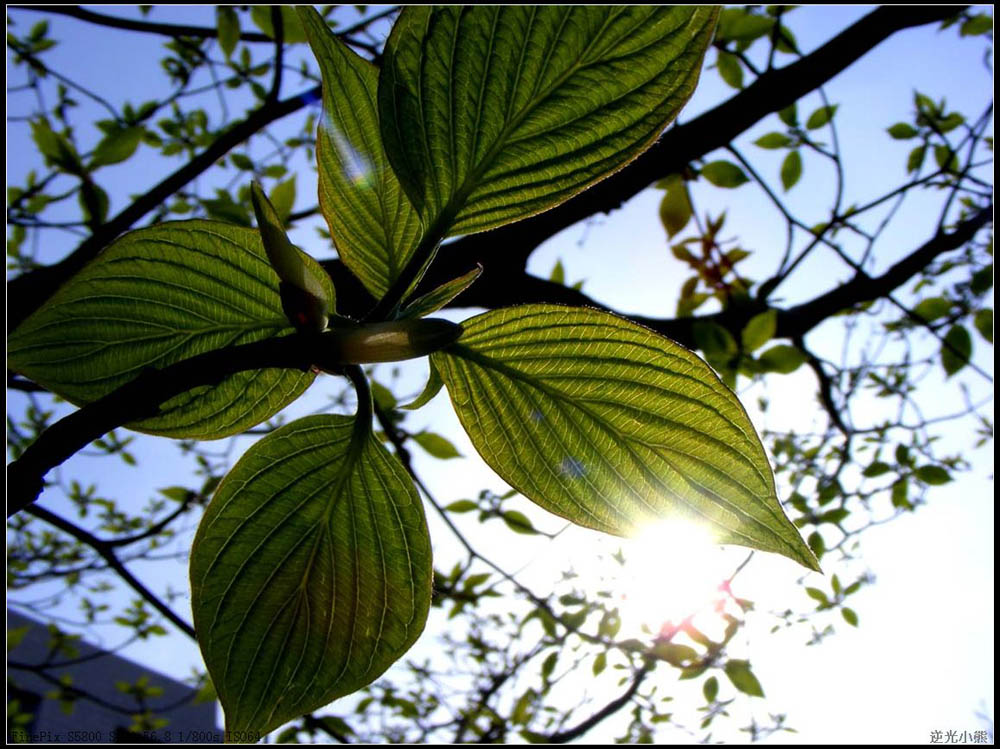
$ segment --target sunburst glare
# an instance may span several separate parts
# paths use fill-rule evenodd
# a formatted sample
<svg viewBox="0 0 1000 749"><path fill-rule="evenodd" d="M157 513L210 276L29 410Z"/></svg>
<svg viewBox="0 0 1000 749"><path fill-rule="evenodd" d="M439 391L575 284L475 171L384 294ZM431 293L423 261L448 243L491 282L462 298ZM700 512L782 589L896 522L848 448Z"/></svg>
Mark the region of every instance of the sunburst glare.
<svg viewBox="0 0 1000 749"><path fill-rule="evenodd" d="M621 593L623 600L623 619L632 618L656 632L666 620L676 622L708 606L717 595L721 584L729 574L723 565L726 559L708 531L701 526L686 521L664 521L649 527L627 545L624 551L625 562L622 566Z"/></svg>
<svg viewBox="0 0 1000 749"><path fill-rule="evenodd" d="M604 598L611 609L617 607L621 622L620 637L646 638L699 613L711 613L714 603L725 597L721 590L738 563L734 556L721 549L708 530L694 523L681 520L668 520L651 525L634 538L628 539L588 535L585 541L579 537L571 542L574 548L569 554L575 582L590 595ZM585 547L592 549L594 553L582 553Z"/></svg>

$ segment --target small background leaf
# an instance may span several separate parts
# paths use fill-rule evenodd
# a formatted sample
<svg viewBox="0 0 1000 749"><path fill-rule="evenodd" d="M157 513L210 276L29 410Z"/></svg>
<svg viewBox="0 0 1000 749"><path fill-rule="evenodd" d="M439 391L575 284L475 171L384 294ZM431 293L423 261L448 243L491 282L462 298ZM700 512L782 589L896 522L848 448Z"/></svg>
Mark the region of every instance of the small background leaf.
<svg viewBox="0 0 1000 749"><path fill-rule="evenodd" d="M968 362L972 353L972 340L968 330L963 325L954 325L944 337L941 352L941 360L947 376L952 376L962 369Z"/></svg>
<svg viewBox="0 0 1000 749"><path fill-rule="evenodd" d="M798 150L791 150L786 156L782 164L780 175L784 190L787 191L793 187L798 181L802 173L802 164L801 157Z"/></svg>
<svg viewBox="0 0 1000 749"><path fill-rule="evenodd" d="M760 697L764 697L764 693L759 682L752 672L748 661L730 659L725 666L725 671L727 676L735 687L740 691L752 696Z"/></svg>
<svg viewBox="0 0 1000 749"><path fill-rule="evenodd" d="M685 180L680 174L672 174L663 180L661 185L666 191L659 208L660 217L669 239L684 229L693 215L693 211Z"/></svg>
<svg viewBox="0 0 1000 749"><path fill-rule="evenodd" d="M741 332L741 338L744 351L751 352L759 348L774 337L777 326L777 310L771 309L752 317Z"/></svg>
<svg viewBox="0 0 1000 749"><path fill-rule="evenodd" d="M413 435L413 439L427 452L434 457L441 459L457 458L462 456L450 441L440 435L430 432L423 431Z"/></svg>
<svg viewBox="0 0 1000 749"><path fill-rule="evenodd" d="M289 44L306 42L306 36L301 23L292 6L281 6L283 42ZM251 9L251 20L265 35L274 38L274 31L271 14L271 5L253 5Z"/></svg>
<svg viewBox="0 0 1000 749"><path fill-rule="evenodd" d="M831 121L837 110L839 105L822 106L814 111L807 120L806 124L806 128L810 130L817 129L825 125Z"/></svg>
<svg viewBox="0 0 1000 749"><path fill-rule="evenodd" d="M766 370L783 374L788 374L794 371L806 361L806 356L800 349L784 344L779 344L768 349L760 355L759 360Z"/></svg>
<svg viewBox="0 0 1000 749"><path fill-rule="evenodd" d="M719 160L708 163L701 169L701 173L709 182L718 187L732 188L743 184L749 181L742 168L731 162L724 160Z"/></svg>
<svg viewBox="0 0 1000 749"><path fill-rule="evenodd" d="M238 15L232 6L217 6L216 11L216 23L220 47L228 61L240 38L240 24Z"/></svg>

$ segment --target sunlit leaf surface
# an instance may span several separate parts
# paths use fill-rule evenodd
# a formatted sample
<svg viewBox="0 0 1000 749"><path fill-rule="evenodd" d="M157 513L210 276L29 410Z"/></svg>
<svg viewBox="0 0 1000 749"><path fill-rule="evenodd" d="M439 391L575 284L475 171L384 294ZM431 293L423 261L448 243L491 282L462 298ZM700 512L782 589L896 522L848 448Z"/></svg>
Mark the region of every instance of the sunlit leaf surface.
<svg viewBox="0 0 1000 749"><path fill-rule="evenodd" d="M293 332L281 308L277 276L268 261L257 232L219 222L194 220L168 223L131 232L120 238L60 289L42 308L22 323L8 338L8 366L76 404L90 403L138 376L144 368L164 366L209 351ZM312 381L314 375L293 370L260 370L235 374L215 386L193 390L164 404L162 415L129 426L143 431L174 437L209 439L232 435L260 423L297 398ZM329 298L334 295L328 277L313 260L303 257L327 287Z"/></svg>
<svg viewBox="0 0 1000 749"><path fill-rule="evenodd" d="M431 551L423 510L411 480L400 465L373 436L369 425L344 416L318 415L301 419L270 434L250 449L221 484L198 529L191 556L192 610L201 649L225 712L228 731L265 732L371 683L411 646L424 627L431 595Z"/></svg>
<svg viewBox="0 0 1000 749"><path fill-rule="evenodd" d="M322 71L324 116L317 134L317 159L319 170L319 202L341 259L375 297L380 298L398 276L417 245L421 231L420 222L390 166L380 139L377 106L378 69L341 43L315 10L310 8L298 11Z"/></svg>
<svg viewBox="0 0 1000 749"><path fill-rule="evenodd" d="M626 164L652 143L692 94L718 11L714 8L683 6L477 6L405 7L386 45L378 99L383 138L391 162L429 230L432 225L459 235L483 230L551 208Z"/></svg>
<svg viewBox="0 0 1000 749"><path fill-rule="evenodd" d="M657 519L680 516L707 525L717 541L781 553L813 569L817 563L780 507L768 459L754 429L737 398L702 360L686 349L642 327L601 311L544 305L529 305L485 313L464 323L464 333L457 343L431 358L446 385L463 426L487 463L513 487L546 509L579 524L615 534L631 534Z"/></svg>

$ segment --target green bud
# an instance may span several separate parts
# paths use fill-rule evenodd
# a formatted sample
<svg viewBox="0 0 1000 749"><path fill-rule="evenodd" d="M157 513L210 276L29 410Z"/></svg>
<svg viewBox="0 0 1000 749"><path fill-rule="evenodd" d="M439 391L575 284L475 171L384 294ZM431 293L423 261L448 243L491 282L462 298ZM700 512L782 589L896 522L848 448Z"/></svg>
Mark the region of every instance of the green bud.
<svg viewBox="0 0 1000 749"><path fill-rule="evenodd" d="M322 360L317 362L320 366L401 361L426 355L445 347L457 340L462 332L462 326L443 319L410 319L396 321L367 324L347 328L341 327L329 330L322 334L323 350Z"/></svg>
<svg viewBox="0 0 1000 749"><path fill-rule="evenodd" d="M289 320L297 329L323 331L327 326L332 305L322 284L305 262L306 255L289 241L275 210L258 183L254 181L251 186L252 201L262 239L269 261L281 280L281 294L283 308Z"/></svg>

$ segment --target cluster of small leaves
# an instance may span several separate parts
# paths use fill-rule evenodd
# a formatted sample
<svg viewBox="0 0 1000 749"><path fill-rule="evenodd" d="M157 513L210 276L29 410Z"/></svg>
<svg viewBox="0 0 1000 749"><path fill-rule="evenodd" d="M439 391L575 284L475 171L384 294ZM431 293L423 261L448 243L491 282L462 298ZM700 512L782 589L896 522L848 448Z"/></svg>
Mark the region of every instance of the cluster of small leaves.
<svg viewBox="0 0 1000 749"><path fill-rule="evenodd" d="M528 535L535 535L542 534L533 525L530 519L522 512L504 506L504 502L518 495L517 491L513 490L500 494L487 490L482 490L476 500L468 499L459 499L445 506L445 510L454 513L462 513L477 512L480 523L493 519L500 519L512 532Z"/></svg>
<svg viewBox="0 0 1000 749"><path fill-rule="evenodd" d="M945 174L956 175L960 169L958 154L946 136L966 123L965 117L959 112L947 110L946 100L942 99L936 102L928 96L919 92L914 92L914 115L912 123L898 122L886 129L888 133L894 140L920 140L919 144L913 147L906 160L906 169L908 173L919 173L924 165L928 152L932 153L938 169Z"/></svg>
<svg viewBox="0 0 1000 749"><path fill-rule="evenodd" d="M768 40L772 56L776 52L788 54L798 54L795 37L791 30L782 23L782 18L791 8L787 6L768 6L764 8L749 6L744 8L725 8L721 14L714 45L717 49L716 67L722 80L734 89L742 89L744 85L744 70L748 69L755 74L759 74L747 57L747 53L759 40Z"/></svg>
<svg viewBox="0 0 1000 749"><path fill-rule="evenodd" d="M810 133L827 125L832 121L838 109L838 105L825 104L813 111L809 116L803 126L799 121L797 103L777 112L780 119L786 126L786 132L772 131L754 141L755 145L767 150L785 149L788 151L781 163L779 174L783 189L787 192L799 182L803 173L803 161L801 153L801 146L816 148Z"/></svg>

